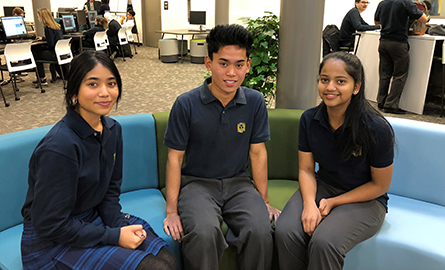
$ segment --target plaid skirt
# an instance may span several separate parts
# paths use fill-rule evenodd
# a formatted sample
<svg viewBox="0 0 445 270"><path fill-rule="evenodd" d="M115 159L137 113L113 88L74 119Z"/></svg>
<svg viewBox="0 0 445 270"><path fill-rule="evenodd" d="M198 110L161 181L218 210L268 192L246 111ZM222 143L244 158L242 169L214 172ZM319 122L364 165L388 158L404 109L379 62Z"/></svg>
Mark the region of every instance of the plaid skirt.
<svg viewBox="0 0 445 270"><path fill-rule="evenodd" d="M118 246L107 246L99 245L89 248L77 248L68 246L39 238L36 233L30 221L24 221L24 228L21 245L23 270L58 269L136 269L143 258L149 254L156 255L162 247L168 245L162 238L158 237L149 224L143 219L126 214L125 217L129 219L130 225L142 224L147 234L146 238L142 244L135 250L125 248ZM99 216L91 223L97 226L105 226L101 218ZM88 216L87 213L75 217L82 219L82 216Z"/></svg>

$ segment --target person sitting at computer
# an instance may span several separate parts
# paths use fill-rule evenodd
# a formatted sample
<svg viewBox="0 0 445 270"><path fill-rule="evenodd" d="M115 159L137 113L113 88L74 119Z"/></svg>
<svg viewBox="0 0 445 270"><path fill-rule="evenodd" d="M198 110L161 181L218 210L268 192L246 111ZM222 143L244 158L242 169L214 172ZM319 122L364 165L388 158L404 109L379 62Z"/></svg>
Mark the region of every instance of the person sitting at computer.
<svg viewBox="0 0 445 270"><path fill-rule="evenodd" d="M376 25L370 25L364 21L360 14L367 8L369 4L368 0L355 0L355 7L350 10L346 15L343 20L341 25L339 37L339 43L340 47L353 47L354 41L353 34L357 31L364 31L380 29L380 26Z"/></svg>
<svg viewBox="0 0 445 270"><path fill-rule="evenodd" d="M111 52L111 58L114 59L114 58L119 51L118 47L119 43L118 32L121 27L121 26L118 21L115 20L113 16L109 13L105 13L105 15L104 15L108 22L108 29L107 34L110 46Z"/></svg>
<svg viewBox="0 0 445 270"><path fill-rule="evenodd" d="M36 36L36 40L43 40L47 41L46 46L32 46L32 52L35 60L51 60L56 61L55 46L58 40L63 39L63 35L60 24L56 23L53 18L50 11L45 8L41 8L37 10L37 15L38 19L44 26L45 37ZM48 84L46 79L45 74L43 63L36 63L37 67L38 74L40 78L42 85L47 86ZM57 79L55 71L57 71L61 75L60 66L56 65L56 66L51 65L50 69L52 76L52 81L55 81ZM38 86L37 81L35 81L34 84Z"/></svg>
<svg viewBox="0 0 445 270"><path fill-rule="evenodd" d="M109 2L109 0L101 0L101 4L98 12L98 15L100 15L104 16L105 12L106 11L110 11Z"/></svg>
<svg viewBox="0 0 445 270"><path fill-rule="evenodd" d="M84 37L83 43L83 47L86 47L95 48L94 39L94 37L97 32L101 32L105 31L108 27L108 22L105 18L101 17L96 17L95 23L94 27L88 30L83 33Z"/></svg>
<svg viewBox="0 0 445 270"><path fill-rule="evenodd" d="M87 0L87 2L85 2L84 7L84 8L86 12L96 10L94 11L99 11L101 4L101 2L99 1L91 0Z"/></svg>
<svg viewBox="0 0 445 270"><path fill-rule="evenodd" d="M22 16L24 20L25 18L25 13L23 9L19 7L15 7L13 10L13 16ZM37 33L34 31L27 31L29 35L32 35Z"/></svg>
<svg viewBox="0 0 445 270"><path fill-rule="evenodd" d="M135 18L135 12L131 9L127 11L127 16L125 21L125 17L122 16L121 20L120 22L122 26L128 27L132 28L135 24L134 22Z"/></svg>

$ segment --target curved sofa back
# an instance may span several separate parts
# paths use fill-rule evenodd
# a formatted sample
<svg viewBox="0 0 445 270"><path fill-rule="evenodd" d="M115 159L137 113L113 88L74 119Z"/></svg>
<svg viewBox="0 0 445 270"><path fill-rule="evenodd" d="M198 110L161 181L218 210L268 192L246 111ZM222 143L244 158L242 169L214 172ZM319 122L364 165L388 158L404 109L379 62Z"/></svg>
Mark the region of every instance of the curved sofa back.
<svg viewBox="0 0 445 270"><path fill-rule="evenodd" d="M28 164L33 151L39 142L46 134L52 126L47 126L38 128L0 135L0 218L0 231L10 228L23 222L23 218L21 215L21 208L23 205L28 187ZM122 191L123 192L146 188L158 188L157 153L154 117L150 114L137 114L133 115L118 116L114 117L122 126L124 145L124 165Z"/></svg>
<svg viewBox="0 0 445 270"><path fill-rule="evenodd" d="M31 156L35 148L39 142L50 129L52 125L23 131L6 134L0 136L0 218L0 232L23 222L23 218L21 215L21 208L24 202L28 186L28 164Z"/></svg>
<svg viewBox="0 0 445 270"><path fill-rule="evenodd" d="M393 177L389 193L407 197L444 206L445 206L445 198L444 194L445 188L445 175L444 171L445 163L445 125L389 117L387 118L395 131L397 147L395 151L395 155Z"/></svg>

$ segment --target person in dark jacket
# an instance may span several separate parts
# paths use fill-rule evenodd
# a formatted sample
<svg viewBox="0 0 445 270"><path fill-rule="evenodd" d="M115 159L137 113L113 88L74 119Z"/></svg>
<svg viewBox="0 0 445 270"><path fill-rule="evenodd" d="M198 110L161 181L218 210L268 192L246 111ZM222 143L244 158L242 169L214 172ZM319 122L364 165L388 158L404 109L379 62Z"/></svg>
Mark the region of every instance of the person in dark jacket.
<svg viewBox="0 0 445 270"><path fill-rule="evenodd" d="M85 11L99 11L101 4L101 2L100 1L88 0L89 1L85 2L84 7Z"/></svg>
<svg viewBox="0 0 445 270"><path fill-rule="evenodd" d="M364 21L360 14L365 11L369 4L368 0L355 0L355 7L350 10L346 15L343 20L341 25L339 39L339 47L351 47L354 45L354 41L353 34L357 31L366 31L380 29L380 25L370 25Z"/></svg>
<svg viewBox="0 0 445 270"><path fill-rule="evenodd" d="M101 4L98 12L98 15L102 15L103 16L105 12L106 11L110 11L109 2L109 0L101 0Z"/></svg>
<svg viewBox="0 0 445 270"><path fill-rule="evenodd" d="M83 47L86 47L95 48L94 39L94 37L97 32L101 32L105 31L108 27L108 23L106 19L102 17L96 17L96 22L93 28L92 28L88 30L83 33L84 37L83 43Z"/></svg>
<svg viewBox="0 0 445 270"><path fill-rule="evenodd" d="M105 17L108 21L108 29L107 34L110 46L111 52L111 58L113 59L115 55L119 52L119 48L118 47L119 45L118 32L121 27L121 26L118 21L116 21L110 13L105 13Z"/></svg>
<svg viewBox="0 0 445 270"><path fill-rule="evenodd" d="M32 46L32 52L35 60L44 60L57 61L55 50L55 46L58 40L63 39L63 33L59 24L55 22L49 10L45 8L41 8L37 10L38 20L44 25L45 37L36 36L36 40L43 40L47 41L46 46ZM47 86L48 84L46 79L45 74L43 63L37 63L37 69L42 85ZM57 65L56 67L52 66L51 68L52 76L52 81L56 80L55 69L61 75L60 67ZM38 85L36 80L33 84Z"/></svg>

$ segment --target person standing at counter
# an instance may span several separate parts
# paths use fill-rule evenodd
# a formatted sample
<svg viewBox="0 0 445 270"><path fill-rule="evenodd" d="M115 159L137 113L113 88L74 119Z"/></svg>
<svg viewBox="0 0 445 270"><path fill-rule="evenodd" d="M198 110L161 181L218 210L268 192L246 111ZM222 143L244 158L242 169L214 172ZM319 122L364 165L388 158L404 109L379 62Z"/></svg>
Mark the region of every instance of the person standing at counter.
<svg viewBox="0 0 445 270"><path fill-rule="evenodd" d="M341 25L339 39L339 43L340 47L352 47L354 43L353 34L357 31L364 31L380 29L380 25L370 25L364 21L360 14L365 11L370 3L366 0L355 0L355 7L350 10L346 15L343 20Z"/></svg>
<svg viewBox="0 0 445 270"><path fill-rule="evenodd" d="M410 0L383 0L378 6L375 15L375 24L382 26L379 48L379 56L380 60L379 67L379 89L377 98L378 108L386 113L403 114L407 112L399 108L399 102L408 74L409 62L408 26L410 17L422 23L426 23L428 19L424 13ZM391 90L389 88L391 82Z"/></svg>

